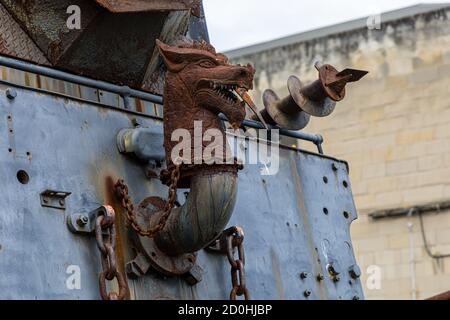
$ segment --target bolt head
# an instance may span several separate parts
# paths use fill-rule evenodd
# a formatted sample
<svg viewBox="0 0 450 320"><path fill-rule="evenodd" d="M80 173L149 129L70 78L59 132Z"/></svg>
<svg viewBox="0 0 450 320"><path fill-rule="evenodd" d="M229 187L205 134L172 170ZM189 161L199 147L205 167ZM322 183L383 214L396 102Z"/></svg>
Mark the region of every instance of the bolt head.
<svg viewBox="0 0 450 320"><path fill-rule="evenodd" d="M361 275L361 271L358 265L354 264L356 265L352 265L349 269L349 273L351 277L351 278L356 279L360 278Z"/></svg>
<svg viewBox="0 0 450 320"><path fill-rule="evenodd" d="M330 275L334 277L335 276L339 275L341 272L339 265L336 263L331 263L327 264L326 268Z"/></svg>
<svg viewBox="0 0 450 320"><path fill-rule="evenodd" d="M77 224L82 227L87 225L89 223L89 219L88 216L84 215L80 215L77 220Z"/></svg>
<svg viewBox="0 0 450 320"><path fill-rule="evenodd" d="M17 97L17 93L16 90L9 88L8 88L5 93L6 93L7 98L11 100L15 99Z"/></svg>

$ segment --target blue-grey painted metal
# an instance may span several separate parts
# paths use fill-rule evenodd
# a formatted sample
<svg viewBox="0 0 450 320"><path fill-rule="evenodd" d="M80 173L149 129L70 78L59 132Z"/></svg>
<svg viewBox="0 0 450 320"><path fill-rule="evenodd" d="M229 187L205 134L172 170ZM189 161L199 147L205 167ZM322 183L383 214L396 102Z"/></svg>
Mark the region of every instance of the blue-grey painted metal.
<svg viewBox="0 0 450 320"><path fill-rule="evenodd" d="M93 236L70 232L66 222L70 215L88 213L104 204L114 205L118 216L118 261L121 268L134 257L125 226L124 214L117 202L111 197L106 187L107 177L125 179L129 186L130 194L136 203L149 196L167 197L167 188L158 180L146 178L145 164L128 155L121 154L115 144L119 130L133 128L136 118L142 126L162 131L162 121L144 115L134 114L124 109L110 108L64 96L15 87L16 97L11 99L6 96L6 90L15 86L0 83L0 178L4 186L0 195L0 299L99 299L98 274L101 269L100 256ZM262 177L259 165L246 165L239 175L237 201L230 225L240 225L245 231L245 240L247 285L254 299L306 299L304 292L311 291L310 299L343 299L364 298L359 279L353 279L351 269L356 264L350 237L349 227L357 215L351 192L346 163L326 156L282 147L280 154L280 168L277 175ZM203 270L202 281L193 287L180 278L165 278L151 271L142 277L128 279L131 299L227 299L231 290L230 267L226 256L200 251L196 262ZM47 190L70 192L64 203L65 209L41 206L40 194ZM68 289L71 266L79 266L81 273L81 289ZM331 265L339 274L339 282L328 273ZM178 200L183 203L185 190L178 190ZM253 141L246 150L257 148ZM323 281L317 281L317 275L323 275ZM307 274L305 280L300 277L301 273Z"/></svg>

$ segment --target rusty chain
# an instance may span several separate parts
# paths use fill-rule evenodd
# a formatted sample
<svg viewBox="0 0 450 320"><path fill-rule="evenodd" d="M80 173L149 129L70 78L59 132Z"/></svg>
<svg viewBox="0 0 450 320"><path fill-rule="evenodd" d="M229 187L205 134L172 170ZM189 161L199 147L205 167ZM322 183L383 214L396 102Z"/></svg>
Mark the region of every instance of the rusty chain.
<svg viewBox="0 0 450 320"><path fill-rule="evenodd" d="M116 234L115 221L115 213L112 207L108 206L104 206L98 211L98 215L95 222L95 232L97 245L101 253L102 271L99 276L99 284L100 294L103 300L123 300L128 292L128 287L125 279L122 273L117 270L117 265L115 251L115 238ZM111 281L116 278L119 286L119 293L115 292L107 292L106 284L106 280Z"/></svg>
<svg viewBox="0 0 450 320"><path fill-rule="evenodd" d="M172 211L176 198L177 187L180 176L180 167L178 164L171 172L171 177L169 189L168 198L162 215L158 223L155 227L146 229L139 224L137 220L136 215L134 211L134 205L129 195L128 191L128 187L122 179L117 182L114 187L116 194L121 200L122 205L126 211L126 217L128 221L131 226L139 235L148 237L152 238L160 231L163 229Z"/></svg>
<svg viewBox="0 0 450 320"><path fill-rule="evenodd" d="M231 271L232 289L230 293L230 300L236 300L237 296L244 296L245 300L250 300L250 295L248 290L246 287L245 264L245 256L243 243L244 239L244 233L241 227L233 227L222 232L225 238L226 244L226 251L227 257L231 266ZM237 248L238 257L239 258L235 259L235 252L234 248Z"/></svg>

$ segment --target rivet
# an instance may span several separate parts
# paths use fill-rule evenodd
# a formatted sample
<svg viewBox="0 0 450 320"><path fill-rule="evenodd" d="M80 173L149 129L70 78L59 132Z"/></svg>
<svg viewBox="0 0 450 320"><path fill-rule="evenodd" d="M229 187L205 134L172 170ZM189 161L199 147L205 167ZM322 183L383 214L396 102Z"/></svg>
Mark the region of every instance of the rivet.
<svg viewBox="0 0 450 320"><path fill-rule="evenodd" d="M17 97L17 93L14 89L8 88L5 93L6 93L6 97L11 100L15 99Z"/></svg>
<svg viewBox="0 0 450 320"><path fill-rule="evenodd" d="M311 291L307 290L304 291L304 296L307 298L311 295Z"/></svg>
<svg viewBox="0 0 450 320"><path fill-rule="evenodd" d="M302 279L306 279L308 275L306 272L302 272L301 274L300 272L300 278Z"/></svg>

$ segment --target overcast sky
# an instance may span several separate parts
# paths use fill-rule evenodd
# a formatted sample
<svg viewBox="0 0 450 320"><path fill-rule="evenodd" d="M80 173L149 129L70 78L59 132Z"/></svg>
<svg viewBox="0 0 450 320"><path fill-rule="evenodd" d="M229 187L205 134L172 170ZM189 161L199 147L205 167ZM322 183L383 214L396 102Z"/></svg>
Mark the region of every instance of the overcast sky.
<svg viewBox="0 0 450 320"><path fill-rule="evenodd" d="M207 21L212 44L220 51L224 51L274 39L288 35L375 14L421 3L429 3L450 2L450 1L406 0L204 0Z"/></svg>

